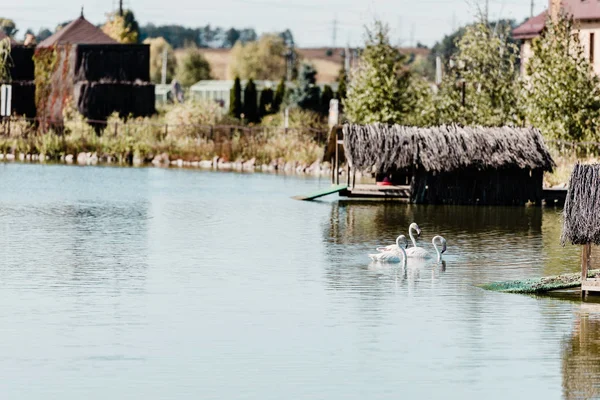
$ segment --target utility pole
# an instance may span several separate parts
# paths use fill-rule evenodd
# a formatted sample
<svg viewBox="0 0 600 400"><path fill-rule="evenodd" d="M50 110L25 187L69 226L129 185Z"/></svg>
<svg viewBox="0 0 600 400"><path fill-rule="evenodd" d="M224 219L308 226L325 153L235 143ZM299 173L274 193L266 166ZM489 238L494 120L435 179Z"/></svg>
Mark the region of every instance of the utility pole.
<svg viewBox="0 0 600 400"><path fill-rule="evenodd" d="M335 16L333 22L332 41L332 49L335 49L336 45L337 26L337 20Z"/></svg>
<svg viewBox="0 0 600 400"><path fill-rule="evenodd" d="M408 44L412 47L416 47L414 39L415 37L415 26L414 22L411 26L410 37L410 44Z"/></svg>
<svg viewBox="0 0 600 400"><path fill-rule="evenodd" d="M530 11L530 17L533 17L534 11L534 0L531 0Z"/></svg>
<svg viewBox="0 0 600 400"><path fill-rule="evenodd" d="M123 14L123 0L119 0L119 15L122 16L123 16L124 12Z"/></svg>
<svg viewBox="0 0 600 400"><path fill-rule="evenodd" d="M347 75L348 74L350 69L350 52L349 43L347 43L344 54L345 54L344 64L344 68Z"/></svg>
<svg viewBox="0 0 600 400"><path fill-rule="evenodd" d="M161 84L166 84L167 66L167 47L165 46L163 50L162 59L161 79Z"/></svg>

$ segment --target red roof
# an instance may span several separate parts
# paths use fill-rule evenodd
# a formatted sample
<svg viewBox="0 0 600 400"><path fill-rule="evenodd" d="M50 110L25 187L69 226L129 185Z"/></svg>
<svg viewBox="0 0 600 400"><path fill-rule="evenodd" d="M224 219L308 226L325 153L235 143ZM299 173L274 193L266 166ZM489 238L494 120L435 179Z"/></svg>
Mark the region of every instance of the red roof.
<svg viewBox="0 0 600 400"><path fill-rule="evenodd" d="M39 43L38 47L48 47L59 44L118 44L118 42L107 35L99 28L89 22L82 16L67 25L51 36Z"/></svg>
<svg viewBox="0 0 600 400"><path fill-rule="evenodd" d="M563 8L567 13L572 15L575 20L591 20L600 19L600 2L597 0L562 0L561 4Z"/></svg>
<svg viewBox="0 0 600 400"><path fill-rule="evenodd" d="M537 36L544 30L547 16L547 11L545 11L540 14L534 17L530 18L522 24L515 28L512 32L514 39L529 39Z"/></svg>

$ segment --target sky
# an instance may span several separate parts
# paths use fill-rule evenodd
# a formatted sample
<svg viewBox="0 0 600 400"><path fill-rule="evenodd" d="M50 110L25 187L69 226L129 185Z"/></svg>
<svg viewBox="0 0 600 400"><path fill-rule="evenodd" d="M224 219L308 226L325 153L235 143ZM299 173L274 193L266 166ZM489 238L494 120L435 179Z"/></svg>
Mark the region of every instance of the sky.
<svg viewBox="0 0 600 400"><path fill-rule="evenodd" d="M139 23L143 25L151 22L156 25L173 24L195 27L208 25L226 27L253 28L259 33L280 31L290 28L299 47L344 46L359 46L362 42L365 25L377 18L389 23L392 43L404 46L411 46L419 42L430 46L460 26L475 20L477 9L485 9L485 0L170 0L124 0L124 6L133 10ZM53 30L57 24L78 17L83 5L85 18L96 25L106 20L106 13L118 8L118 0L62 0L58 3L45 0L0 0L0 16L14 20L19 30L16 38L20 38L29 27L36 32L43 26ZM509 18L521 22L530 15L531 0L489 0L489 19ZM547 5L547 0L534 0L534 15L543 11Z"/></svg>

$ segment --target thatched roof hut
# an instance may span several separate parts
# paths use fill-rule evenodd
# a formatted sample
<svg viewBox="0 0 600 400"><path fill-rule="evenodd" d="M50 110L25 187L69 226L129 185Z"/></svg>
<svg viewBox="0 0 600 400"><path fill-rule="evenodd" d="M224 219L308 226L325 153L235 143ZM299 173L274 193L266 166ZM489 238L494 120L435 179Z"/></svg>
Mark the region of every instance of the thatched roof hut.
<svg viewBox="0 0 600 400"><path fill-rule="evenodd" d="M563 245L567 242L578 245L583 245L592 243L600 246L600 164L588 165L580 164L576 164L571 175L563 213L563 230L561 240Z"/></svg>
<svg viewBox="0 0 600 400"><path fill-rule="evenodd" d="M429 127L425 128L378 124L368 125L348 125L343 126L344 153L350 167L356 170L365 171L379 175L408 177L411 187L411 201L419 203L481 204L523 204L529 201L541 203L543 172L553 170L554 163L539 131L533 128L501 127L461 127L456 125Z"/></svg>
<svg viewBox="0 0 600 400"><path fill-rule="evenodd" d="M571 175L563 213L563 231L561 237L561 244L569 242L576 245L582 245L582 296L588 291L600 291L600 279L596 278L588 279L588 267L591 254L591 244L600 245L600 192L599 188L600 180L600 164L587 165L581 164L576 164Z"/></svg>
<svg viewBox="0 0 600 400"><path fill-rule="evenodd" d="M417 167L429 172L450 172L466 168L491 169L513 168L548 171L552 170L554 163L539 131L533 128L497 127L461 127L454 125L422 128L397 125L374 124L372 125L347 125L343 127L345 153L350 165L361 170L369 170L374 169L381 172Z"/></svg>

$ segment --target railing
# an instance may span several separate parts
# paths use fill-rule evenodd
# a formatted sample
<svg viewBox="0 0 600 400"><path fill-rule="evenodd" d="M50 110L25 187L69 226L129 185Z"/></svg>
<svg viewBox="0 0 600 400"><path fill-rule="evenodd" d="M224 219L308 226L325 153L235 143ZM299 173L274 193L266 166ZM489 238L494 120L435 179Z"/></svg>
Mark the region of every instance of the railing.
<svg viewBox="0 0 600 400"><path fill-rule="evenodd" d="M187 124L183 123L173 124L146 121L132 120L125 122L110 122L102 120L87 119L80 122L79 130L94 130L99 134L108 132L116 136L124 130L139 127L147 127L154 130L156 134L165 137L170 133L177 133L186 130L186 135L194 138L217 141L231 139L236 135L252 138L266 138L272 135L283 133L300 133L312 136L315 141L322 144L326 141L328 133L327 129L318 129L310 127L294 127L290 128L262 126L252 126L217 124L213 125L199 124ZM51 126L61 126L63 121L41 118L30 118L14 116L2 118L0 125L0 136L21 135L26 136L45 133Z"/></svg>

